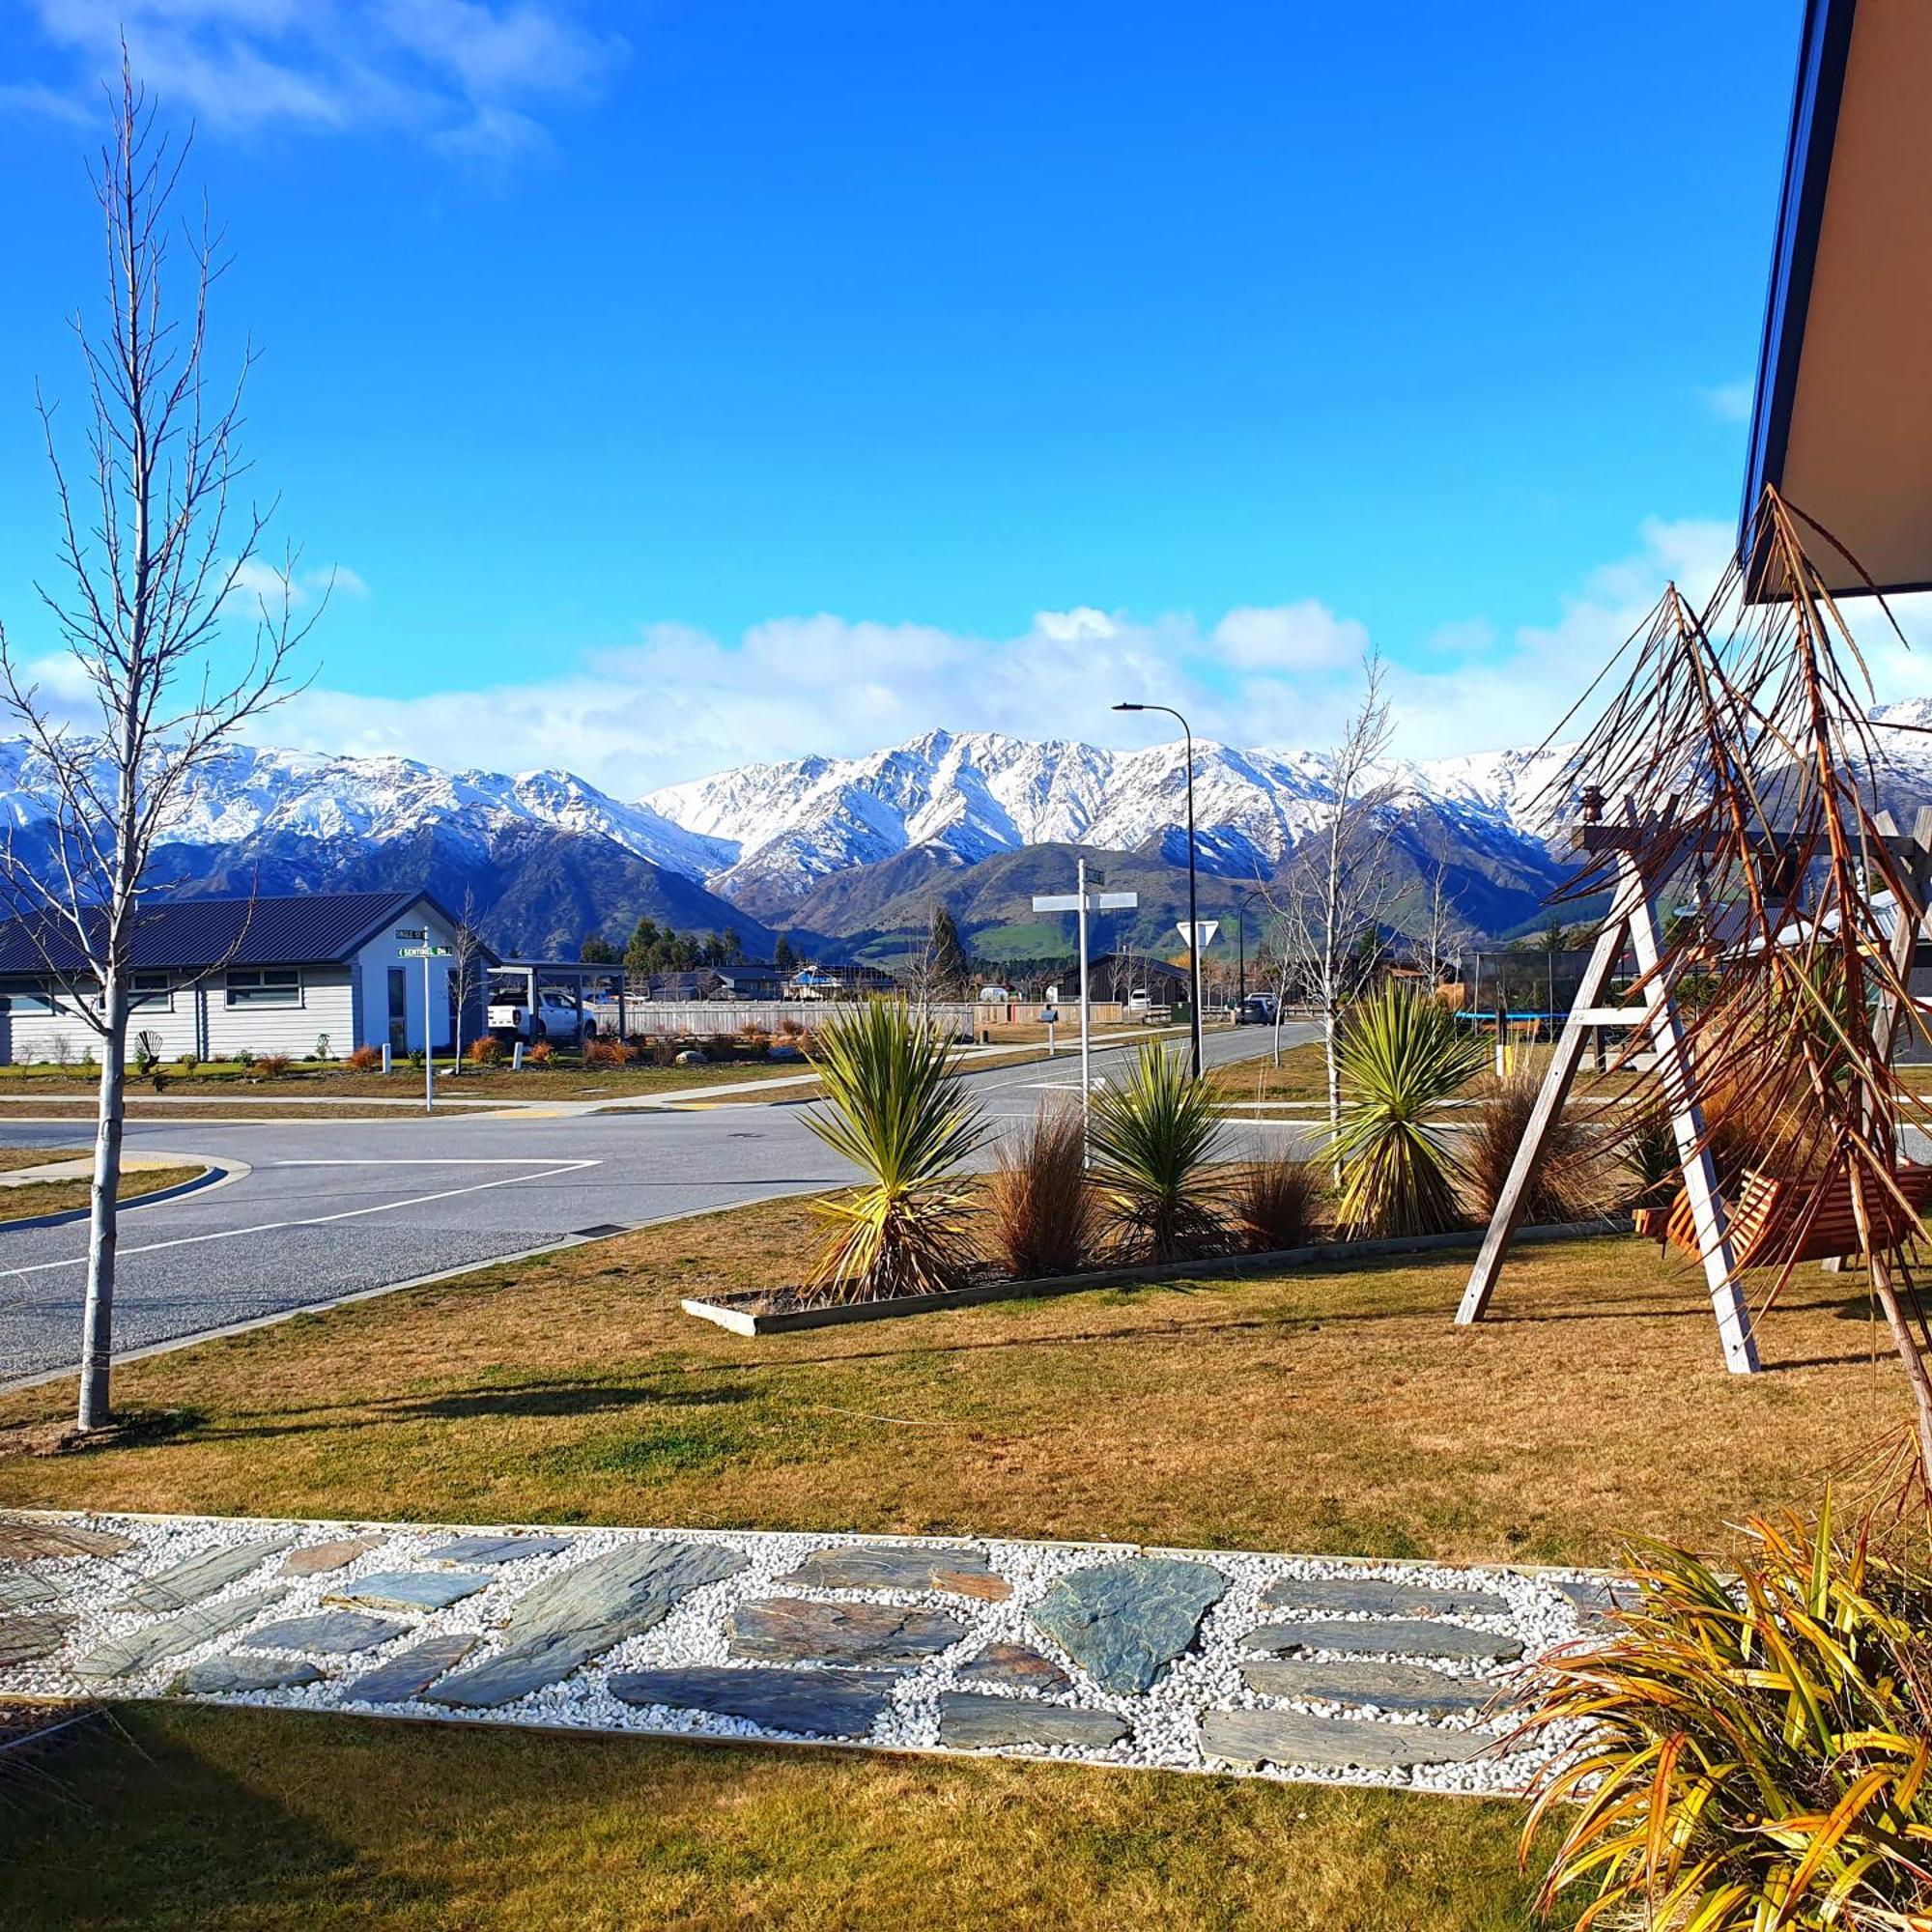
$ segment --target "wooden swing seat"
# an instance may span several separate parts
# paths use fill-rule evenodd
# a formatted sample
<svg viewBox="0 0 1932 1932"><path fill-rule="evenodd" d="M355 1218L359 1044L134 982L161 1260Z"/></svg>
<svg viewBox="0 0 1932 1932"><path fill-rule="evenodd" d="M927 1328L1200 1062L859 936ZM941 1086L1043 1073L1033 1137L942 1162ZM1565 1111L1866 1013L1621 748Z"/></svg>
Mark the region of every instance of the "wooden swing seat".
<svg viewBox="0 0 1932 1932"><path fill-rule="evenodd" d="M1728 1204L1727 1223L1735 1268L1743 1269L1854 1257L1862 1252L1853 1208L1849 1176L1823 1184L1823 1198L1812 1210L1821 1184L1790 1181L1747 1169L1735 1206ZM1634 1215L1634 1232L1696 1257L1700 1252L1689 1192L1680 1187L1669 1208L1639 1208ZM1915 1222L1889 1194L1872 1190L1866 1203L1874 1236L1883 1248L1910 1240L1917 1232ZM1918 1215L1932 1206L1932 1166L1903 1162L1895 1173L1898 1189Z"/></svg>

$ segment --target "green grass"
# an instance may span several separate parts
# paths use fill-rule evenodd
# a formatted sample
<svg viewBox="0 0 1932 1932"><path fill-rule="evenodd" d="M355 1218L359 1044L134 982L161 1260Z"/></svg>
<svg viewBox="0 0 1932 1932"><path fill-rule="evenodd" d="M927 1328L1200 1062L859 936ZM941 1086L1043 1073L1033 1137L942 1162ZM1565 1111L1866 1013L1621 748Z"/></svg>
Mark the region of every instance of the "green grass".
<svg viewBox="0 0 1932 1932"><path fill-rule="evenodd" d="M998 1762L962 1762L830 1751L704 1747L156 1706L129 1710L63 1754L7 1807L0 1923L43 1932L310 1932L314 1927L473 1928L813 1927L835 1932L919 1927L1263 1928L1264 1932L1515 1932L1530 1923L1528 1885L1514 1870L1514 1807L1456 1799Z"/></svg>

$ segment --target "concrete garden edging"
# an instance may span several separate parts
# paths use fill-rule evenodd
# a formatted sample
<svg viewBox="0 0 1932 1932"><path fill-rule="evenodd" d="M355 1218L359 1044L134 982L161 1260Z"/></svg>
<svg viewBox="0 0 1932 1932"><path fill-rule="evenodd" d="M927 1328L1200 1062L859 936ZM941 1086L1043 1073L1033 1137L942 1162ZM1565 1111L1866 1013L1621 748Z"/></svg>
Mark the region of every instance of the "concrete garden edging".
<svg viewBox="0 0 1932 1932"><path fill-rule="evenodd" d="M1289 1249L1187 1262L1146 1264L1028 1280L998 1280L918 1296L901 1296L810 1308L760 1312L738 1302L712 1302L692 1298L680 1300L681 1311L748 1338L900 1317L1015 1299L1041 1298L1114 1286L1154 1285L1171 1280L1244 1274L1289 1267L1465 1249L1479 1245L1488 1231L1475 1228L1438 1235L1314 1244ZM1630 1232L1627 1216L1602 1216L1583 1221L1538 1225L1518 1230L1517 1241L1549 1241Z"/></svg>

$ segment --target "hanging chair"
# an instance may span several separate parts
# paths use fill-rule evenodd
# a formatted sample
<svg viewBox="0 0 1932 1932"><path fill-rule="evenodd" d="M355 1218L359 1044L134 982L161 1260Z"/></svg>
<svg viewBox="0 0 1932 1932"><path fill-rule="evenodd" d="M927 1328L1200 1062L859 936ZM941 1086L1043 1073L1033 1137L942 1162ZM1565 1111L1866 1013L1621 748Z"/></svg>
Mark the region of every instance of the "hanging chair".
<svg viewBox="0 0 1932 1932"><path fill-rule="evenodd" d="M1861 1253L1848 1175L1821 1183L1791 1181L1747 1169L1735 1204L1727 1204L1727 1229L1737 1270L1854 1257ZM1669 1208L1638 1208L1633 1216L1634 1233L1697 1257L1701 1253L1688 1191L1680 1187ZM1868 1186L1866 1208L1874 1237L1883 1248L1908 1241L1918 1233L1914 1219L1887 1190ZM1899 1191L1918 1216L1932 1207L1932 1166L1902 1162L1893 1176Z"/></svg>

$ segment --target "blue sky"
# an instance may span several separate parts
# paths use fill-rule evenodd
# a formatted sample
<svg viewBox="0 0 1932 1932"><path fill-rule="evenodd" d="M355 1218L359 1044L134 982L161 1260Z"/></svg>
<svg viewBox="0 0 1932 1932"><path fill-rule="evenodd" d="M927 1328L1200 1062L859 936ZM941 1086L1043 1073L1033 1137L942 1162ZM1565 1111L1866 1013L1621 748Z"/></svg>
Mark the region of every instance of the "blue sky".
<svg viewBox="0 0 1932 1932"><path fill-rule="evenodd" d="M310 649L317 688L263 725L269 740L503 767L565 764L626 794L747 758L864 750L936 724L1145 743L1147 724L1108 713L1114 696L1166 696L1236 742L1320 743L1347 703L1368 640L1395 664L1404 748L1426 754L1533 737L1668 573L1710 574L1734 518L1799 16L1798 0L1626 0L1618 7L1053 4L642 0L0 0L0 166L9 184L9 299L0 306L0 617L30 645L54 526L31 406L34 380L78 399L62 315L93 295L98 246L81 166L117 22L173 121L197 124L194 164L236 251L219 322L263 348L250 397L249 452L309 565L346 573Z"/></svg>

